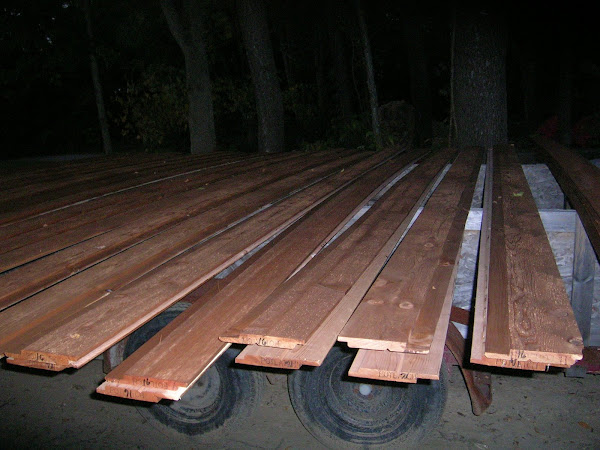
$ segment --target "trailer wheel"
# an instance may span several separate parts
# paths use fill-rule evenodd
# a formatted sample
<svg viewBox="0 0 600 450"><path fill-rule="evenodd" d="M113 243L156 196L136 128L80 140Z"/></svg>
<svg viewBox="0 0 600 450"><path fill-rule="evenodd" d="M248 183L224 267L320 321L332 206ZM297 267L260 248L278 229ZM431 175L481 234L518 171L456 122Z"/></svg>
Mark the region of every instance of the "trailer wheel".
<svg viewBox="0 0 600 450"><path fill-rule="evenodd" d="M298 370L288 375L288 385L291 402L298 417L305 427L314 437L327 446L333 448L363 448L374 445L378 448L395 447L399 445L414 445L439 422L445 404L447 391L446 368L442 367L439 380L414 384L372 381L348 377L347 373L355 353L349 349L336 346L331 351L321 366L313 370Z"/></svg>
<svg viewBox="0 0 600 450"><path fill-rule="evenodd" d="M160 423L185 434L194 435L205 433L225 425L230 425L238 419L248 418L259 404L264 385L264 376L259 372L233 366L234 360L241 349L232 347L227 350L201 377L184 395L179 401L162 401L156 404L140 406L138 409L145 418L152 420L157 419ZM184 310L186 306L175 305L142 327L130 336L125 349L125 358L132 353Z"/></svg>

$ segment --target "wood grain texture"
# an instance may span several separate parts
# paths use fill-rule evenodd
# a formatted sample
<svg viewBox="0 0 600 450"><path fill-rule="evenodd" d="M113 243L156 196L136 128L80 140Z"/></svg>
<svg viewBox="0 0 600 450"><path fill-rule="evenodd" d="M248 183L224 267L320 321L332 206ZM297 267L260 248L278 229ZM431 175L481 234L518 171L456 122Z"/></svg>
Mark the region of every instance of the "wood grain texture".
<svg viewBox="0 0 600 450"><path fill-rule="evenodd" d="M99 198L73 207L59 210L0 227L1 255L15 249L41 241L51 242L50 251L61 250L60 246L55 243L55 238L65 232L71 232L85 225L92 224L99 230L103 229L101 220L114 216L120 216L125 223L129 215L143 212L146 206L167 197L170 197L182 192L205 189L209 185L232 176L238 176L246 172L259 170L277 163L280 159L262 159L258 158L224 165L219 164L206 169L202 169L143 186L137 189ZM83 240L94 235L80 233L74 236L70 243L77 243L77 239ZM297 155L283 159L289 164L301 157ZM68 241L62 245L70 245Z"/></svg>
<svg viewBox="0 0 600 450"><path fill-rule="evenodd" d="M399 234L398 228L407 229L407 217L452 156L452 152L441 152L420 164L418 168L397 183L380 199L349 229L313 259L285 285L281 286L243 320L221 337L223 341L287 348L305 344L320 325L359 279L369 284L374 280L397 241L390 242L391 237ZM377 259L383 263L376 267L370 264Z"/></svg>
<svg viewBox="0 0 600 450"><path fill-rule="evenodd" d="M386 159L384 155L376 154L363 164L361 171L350 167L278 204L272 206L261 213L182 254L135 281L120 289L104 294L100 301L80 303L77 310L72 305L68 311L69 316L45 320L45 325L32 329L31 334L22 335L5 345L7 356L23 359L33 359L42 354L47 361L79 367L109 346L140 326L167 307L255 247L301 217L369 167Z"/></svg>
<svg viewBox="0 0 600 450"><path fill-rule="evenodd" d="M15 339L19 336L32 333L38 335L53 327L59 318L65 320L131 282L210 235L211 230L220 223L220 230L227 226L236 212L225 209L214 209L197 218L191 219L176 227L115 256L16 305L0 314L0 345ZM236 232L245 239L239 243L248 245L255 244L253 240L269 234L273 231L269 226L276 228L294 218L303 211L310 209L314 203L327 196L375 164L381 163L385 156L377 155L352 166L346 166L345 170L306 189L270 208L257 216L252 217L249 222L241 225ZM244 249L244 245L228 249L233 253L228 256L225 250L212 255L218 262L218 267ZM217 236L216 242L232 242L232 230L229 234ZM244 203L249 200L242 197L240 201ZM219 245L209 241L212 246Z"/></svg>
<svg viewBox="0 0 600 450"><path fill-rule="evenodd" d="M38 195L31 198L24 198L20 200L14 200L8 199L2 202L2 208L0 211L0 224L5 224L17 221L32 216L60 208L63 208L81 202L89 201L90 199L112 194L124 190L133 189L147 183L153 183L158 179L172 176L176 176L182 173L181 167L175 166L173 168L159 173L147 173L140 176L136 175L126 180L117 181L104 186L94 187L90 187L83 184L79 189L71 187L63 192L49 192ZM200 162L198 167L205 167L206 162Z"/></svg>
<svg viewBox="0 0 600 450"><path fill-rule="evenodd" d="M268 245L250 266L210 301L200 306L193 305L142 347L106 377L108 383L140 384L140 380L145 380L149 383L171 383L172 387L179 386L190 387L210 365L229 345L218 340L218 336L265 298L294 271L297 266L337 228L341 222L348 221L360 206L379 190L373 190L385 177L391 175L414 157L408 155L403 159L376 169L326 201Z"/></svg>
<svg viewBox="0 0 600 450"><path fill-rule="evenodd" d="M340 334L338 340L345 342L351 347L379 350L422 352L427 353L432 340L462 240L462 236L481 161L481 149L462 150L451 168L426 204L424 209L394 253Z"/></svg>
<svg viewBox="0 0 600 450"><path fill-rule="evenodd" d="M160 198L173 192L183 191L202 187L202 182L206 183L215 181L221 176L227 176L231 171L234 175L239 169L249 165L266 163L265 158L235 159L227 159L214 162L193 170L183 167L181 173L171 177L157 178L151 182L105 195L92 198L87 201L82 201L64 208L60 208L0 226L0 239L3 240L26 233L34 233L55 226L73 228L70 222L85 219L92 213L92 222L94 214L109 216L104 210L114 209L121 211L132 206L139 206L140 202L146 201L151 202L154 194ZM214 180L204 180L205 176L211 178L215 176ZM137 196L144 197L138 201Z"/></svg>
<svg viewBox="0 0 600 450"><path fill-rule="evenodd" d="M250 193L270 184L282 183L287 179L287 183L292 184L316 177L320 173L324 175L343 164L344 159L339 160L336 156L314 160L307 158L303 161L298 161L292 166L285 161L272 167L266 165L260 169L261 177L245 176L241 174L236 177L232 176L202 187L202 190L185 191L159 200L147 205L142 205L101 220L52 236L52 238L29 243L11 251L2 254L0 261L0 271L7 270L103 234L102 243L97 245L106 253L107 249L116 246L117 251L157 233L167 228L231 199ZM360 158L356 155L348 158ZM119 230L111 234L110 230Z"/></svg>
<svg viewBox="0 0 600 450"><path fill-rule="evenodd" d="M270 184L258 181L239 182L237 186L231 186L227 183L216 183L214 189L206 189L199 193L186 193L189 197L185 205L168 203L162 208L154 208L145 215L135 217L126 225L26 265L0 276L0 306L5 307L91 266L125 250L130 249L133 263L126 264L123 269L124 274L128 268L144 265L145 258L136 259L136 252L159 255L162 251L172 256L234 222L257 210L279 200L292 192L333 174L358 162L358 172L371 164L364 153L324 163L305 172L298 172L277 181L278 175L273 175L276 182ZM251 172L243 178L253 178ZM116 255L121 259L130 257ZM148 239L154 235L157 240ZM170 226L167 231L159 232ZM254 188L248 190L248 184Z"/></svg>
<svg viewBox="0 0 600 450"><path fill-rule="evenodd" d="M386 244L385 250L376 257L365 271L370 276L360 277L337 305L332 312L320 325L304 345L300 345L293 349L285 349L253 345L249 345L236 357L236 362L244 364L278 368L296 369L304 365L313 366L320 366L335 343L339 334L350 318L361 300L372 285L372 274L380 269L385 263L411 222L417 214L425 198L431 194L430 186L414 204L413 208L407 215L405 220ZM419 185L419 167L404 179L408 186Z"/></svg>
<svg viewBox="0 0 600 450"><path fill-rule="evenodd" d="M582 340L544 228L514 149L507 146L494 148L494 162L492 216L487 312L484 356L496 359L524 361L561 366L571 365L581 358ZM507 352L507 335L509 339L509 347Z"/></svg>
<svg viewBox="0 0 600 450"><path fill-rule="evenodd" d="M600 169L582 156L577 151L561 145L547 138L540 136L533 136L532 139L539 145L545 161L567 197L573 208L577 210L597 257L600 258Z"/></svg>
<svg viewBox="0 0 600 450"><path fill-rule="evenodd" d="M443 357L447 332L450 318L454 288L460 253L459 251L456 257L451 279L446 289L443 306L437 322L430 350L427 354L393 352L385 350L381 351L360 349L348 372L350 376L393 381L415 382L419 379L425 379L438 380Z"/></svg>
<svg viewBox="0 0 600 450"><path fill-rule="evenodd" d="M492 228L492 211L495 199L494 186L494 160L492 151L488 150L487 156L486 173L483 202L483 212L479 247L477 279L476 284L474 317L473 324L472 343L470 355L470 362L476 364L525 370L544 371L548 368L547 364L528 361L521 361L507 357L499 358L490 358L485 355L488 311L488 297L491 250ZM495 321L496 326L501 323L508 328L507 308L506 303L492 308L494 312L502 311L504 315L503 322ZM508 333L499 335L501 340L509 340ZM510 347L510 343L502 342L501 346ZM503 233L496 225L495 231ZM504 290L504 285L497 288ZM510 353L510 349L506 353Z"/></svg>

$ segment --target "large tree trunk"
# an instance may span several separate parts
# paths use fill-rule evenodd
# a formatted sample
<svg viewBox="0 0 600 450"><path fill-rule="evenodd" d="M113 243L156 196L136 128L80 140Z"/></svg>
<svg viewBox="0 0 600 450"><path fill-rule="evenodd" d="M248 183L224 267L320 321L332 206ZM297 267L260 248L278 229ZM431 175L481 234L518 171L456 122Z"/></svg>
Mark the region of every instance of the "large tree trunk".
<svg viewBox="0 0 600 450"><path fill-rule="evenodd" d="M423 22L423 18L416 15L410 15L405 19L403 24L404 34L404 43L408 57L410 77L410 88L411 102L416 110L416 127L417 141L419 146L424 146L426 142L431 140L432 134L432 105L427 57L424 40L424 34L422 28Z"/></svg>
<svg viewBox="0 0 600 450"><path fill-rule="evenodd" d="M216 146L216 138L210 76L203 34L203 17L200 2L193 0L184 0L180 2L173 0L162 0L161 5L170 30L183 53L185 61L189 109L188 118L191 150L191 154L205 153L214 151Z"/></svg>
<svg viewBox="0 0 600 450"><path fill-rule="evenodd" d="M458 145L462 147L467 146L482 146L487 148L507 142L507 100L506 77L506 35L505 24L502 18L492 12L474 11L470 10L457 13L455 34L454 83L454 96Z"/></svg>
<svg viewBox="0 0 600 450"><path fill-rule="evenodd" d="M110 136L103 95L103 91L100 79L99 70L95 49L95 44L92 26L92 22L91 5L90 0L83 0L83 8L86 22L86 26L89 43L89 52L90 66L97 108L99 124L103 143L103 149L105 154L112 154L112 145Z"/></svg>
<svg viewBox="0 0 600 450"><path fill-rule="evenodd" d="M362 9L360 4L360 0L355 0L354 4L356 11L358 21L365 66L369 99L372 126L372 130L374 135L376 148L380 150L383 146L383 142L380 129L378 110L378 102L371 51L367 28Z"/></svg>
<svg viewBox="0 0 600 450"><path fill-rule="evenodd" d="M269 35L265 6L263 0L238 0L236 8L254 87L258 122L258 141L259 151L270 153L284 151L284 114L283 101Z"/></svg>

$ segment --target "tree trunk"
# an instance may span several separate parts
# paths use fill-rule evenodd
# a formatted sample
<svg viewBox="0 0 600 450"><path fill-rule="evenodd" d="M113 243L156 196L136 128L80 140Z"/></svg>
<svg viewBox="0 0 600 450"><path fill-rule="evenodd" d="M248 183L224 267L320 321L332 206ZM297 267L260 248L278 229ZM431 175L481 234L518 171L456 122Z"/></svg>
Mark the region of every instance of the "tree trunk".
<svg viewBox="0 0 600 450"><path fill-rule="evenodd" d="M284 151L284 116L283 101L269 35L265 5L263 0L237 0L237 8L238 18L254 86L258 125L258 141L259 151L270 153Z"/></svg>
<svg viewBox="0 0 600 450"><path fill-rule="evenodd" d="M173 0L161 0L161 6L170 30L184 55L189 108L188 117L191 153L195 154L211 152L216 149L216 138L210 76L203 34L203 16L199 2L192 0L184 0L180 3Z"/></svg>
<svg viewBox="0 0 600 450"><path fill-rule="evenodd" d="M354 1L358 21L362 47L365 66L369 99L371 119L376 148L380 150L383 146L383 143L380 128L378 113L378 104L377 93L374 76L374 71L369 39L363 12L360 5L360 0L356 0Z"/></svg>
<svg viewBox="0 0 600 450"><path fill-rule="evenodd" d="M406 17L403 24L404 34L404 43L408 58L410 77L410 88L411 102L416 110L416 125L417 141L419 146L424 146L432 137L432 105L427 57L424 41L424 34L422 28L423 21L421 17L414 15Z"/></svg>
<svg viewBox="0 0 600 450"><path fill-rule="evenodd" d="M473 11L457 12L455 33L454 84L454 96L458 143L459 147L470 146L482 146L486 148L507 142L507 99L506 76L506 44L505 23L500 17L492 13Z"/></svg>
<svg viewBox="0 0 600 450"><path fill-rule="evenodd" d="M102 87L100 79L98 63L95 52L95 44L92 26L91 4L90 0L82 0L83 8L86 22L86 26L89 43L89 54L91 74L92 78L96 102L99 123L103 144L104 153L108 155L112 153L112 147L105 107Z"/></svg>

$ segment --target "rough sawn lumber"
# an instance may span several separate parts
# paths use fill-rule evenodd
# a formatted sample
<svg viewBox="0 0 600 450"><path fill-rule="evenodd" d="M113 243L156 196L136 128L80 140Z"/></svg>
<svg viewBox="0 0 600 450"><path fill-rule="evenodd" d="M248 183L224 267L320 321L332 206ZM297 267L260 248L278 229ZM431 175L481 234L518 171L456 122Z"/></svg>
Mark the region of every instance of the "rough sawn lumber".
<svg viewBox="0 0 600 450"><path fill-rule="evenodd" d="M273 291L317 248L323 245L340 226L349 220L366 201L378 192L381 181L393 175L415 157L408 155L393 163L388 163L362 177L322 204L268 245L248 268L208 302L200 306L193 305L170 324L158 335L151 339L106 377L107 382L98 390L113 395L128 396L128 390L144 385L169 386L163 390L162 398L170 398L181 393L180 388L188 389L229 345L218 340L219 335L239 320Z"/></svg>
<svg viewBox="0 0 600 450"><path fill-rule="evenodd" d="M451 168L426 204L422 212L397 249L338 337L340 341L347 342L350 347L404 352L427 353L432 341L459 252L465 225L481 163L481 149L472 148L461 151Z"/></svg>
<svg viewBox="0 0 600 450"><path fill-rule="evenodd" d="M56 364L79 367L144 323L227 266L296 220L368 168L385 161L385 155L378 154L358 165L361 169L351 167L304 190L233 227L183 253L122 288L106 293L96 301L79 303L76 309L72 306L62 312L68 316L45 319L45 325L33 327L30 332L19 336L4 346L6 355L11 358L26 360L38 360L41 355L46 362L50 361Z"/></svg>
<svg viewBox="0 0 600 450"><path fill-rule="evenodd" d="M453 152L441 152L420 164L413 174L409 174L389 189L356 223L313 259L287 283L281 286L238 324L220 338L224 341L284 348L290 348L305 344L319 326L358 281L370 284L380 271L382 266L371 266L372 261L379 260L384 263L390 253L389 245L396 245L388 241L396 234L399 227L405 228L410 220L407 216L423 194L453 156Z"/></svg>
<svg viewBox="0 0 600 450"><path fill-rule="evenodd" d="M494 147L490 250L489 263L480 262L479 270L488 270L487 297L487 309L484 357L501 360L529 361L549 365L570 366L582 357L582 341L564 285L536 206L514 149L508 146Z"/></svg>
<svg viewBox="0 0 600 450"><path fill-rule="evenodd" d="M427 172L426 164L422 164L404 178L398 182L404 190L405 195L402 201L407 209L405 218L398 225L396 230L379 253L364 271L362 276L357 280L331 312L321 323L304 345L299 345L292 349L287 349L255 345L249 345L236 357L236 362L245 364L269 367L297 369L304 365L319 366L335 343L340 332L372 284L374 279L385 264L392 252L414 218L426 197L431 193L431 189L437 180L432 182L431 177L424 176Z"/></svg>
<svg viewBox="0 0 600 450"><path fill-rule="evenodd" d="M162 208L150 208L146 215L133 215L131 222L76 245L23 266L0 276L0 309L5 307L112 256L136 263L126 263L126 268L136 267L143 264L144 259L129 259L125 250L135 253L148 246L150 254L158 254L162 251L172 255L179 251L171 241L163 250L158 243L170 239L170 235L180 234L181 238L172 237L176 242L184 240L189 246L251 213L260 208L268 206L295 191L335 173L367 157L359 154L321 164L305 172L294 171L290 176L274 175L271 184L259 180L255 181L239 182L233 187L221 182L198 193L191 192L185 205L169 202ZM251 174L246 174L242 179L251 178ZM106 289L114 289L108 285ZM0 342L2 334L0 329Z"/></svg>

